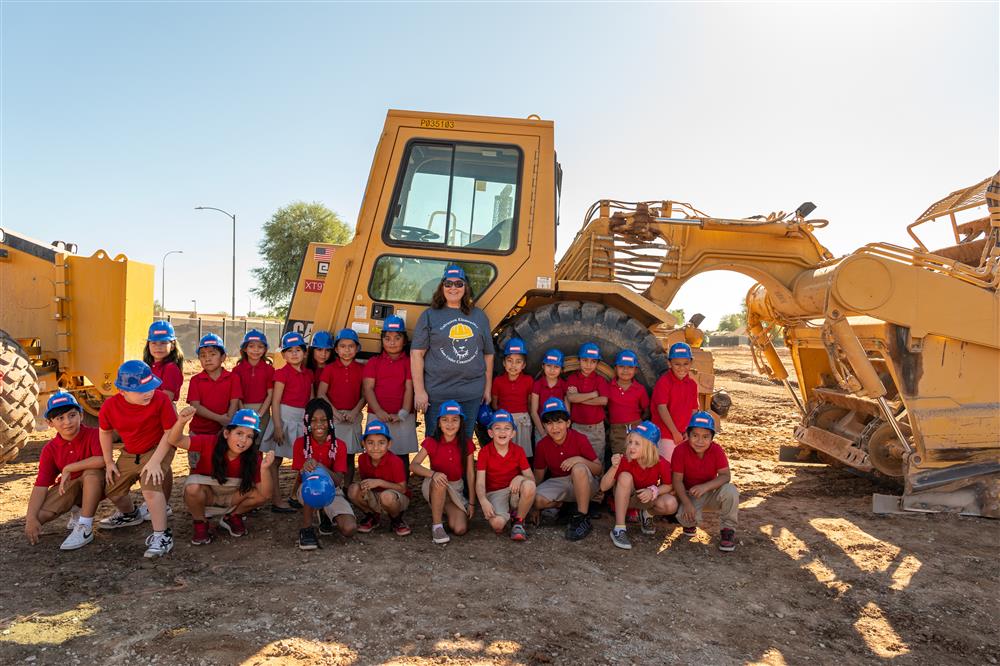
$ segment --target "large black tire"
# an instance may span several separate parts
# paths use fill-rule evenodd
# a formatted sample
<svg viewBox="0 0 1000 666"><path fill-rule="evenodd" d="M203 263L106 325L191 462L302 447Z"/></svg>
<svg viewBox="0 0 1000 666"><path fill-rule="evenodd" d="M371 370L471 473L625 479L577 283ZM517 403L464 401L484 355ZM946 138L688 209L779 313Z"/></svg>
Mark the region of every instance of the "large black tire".
<svg viewBox="0 0 1000 666"><path fill-rule="evenodd" d="M533 376L540 372L542 355L549 349L558 348L567 358L567 372L577 368L576 359L580 345L586 342L595 342L600 346L603 362L598 369L606 376L610 376L615 357L622 349L630 349L637 353L639 364L636 379L650 389L668 368L668 360L661 343L646 327L617 309L593 302L565 301L546 305L517 317L498 334L497 344L499 350L513 336L521 337L528 347L527 372Z"/></svg>
<svg viewBox="0 0 1000 666"><path fill-rule="evenodd" d="M38 386L36 373L21 345L4 331L0 330L0 464L13 460L27 441L29 433L33 430L35 418L38 411Z"/></svg>

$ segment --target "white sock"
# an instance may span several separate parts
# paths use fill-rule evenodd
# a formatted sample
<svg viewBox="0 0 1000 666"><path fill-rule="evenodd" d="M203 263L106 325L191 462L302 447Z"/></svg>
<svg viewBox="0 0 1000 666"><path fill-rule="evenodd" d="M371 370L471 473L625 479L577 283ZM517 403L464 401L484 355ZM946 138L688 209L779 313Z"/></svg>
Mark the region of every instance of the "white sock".
<svg viewBox="0 0 1000 666"><path fill-rule="evenodd" d="M159 539L159 538L163 537L164 533L163 531L154 531L153 533L154 539Z"/></svg>
<svg viewBox="0 0 1000 666"><path fill-rule="evenodd" d="M443 523L432 524L432 529L439 528L439 527L443 529Z"/></svg>
<svg viewBox="0 0 1000 666"><path fill-rule="evenodd" d="M92 527L93 520L94 520L93 516L87 517L80 516L78 519L78 525L88 529Z"/></svg>
<svg viewBox="0 0 1000 666"><path fill-rule="evenodd" d="M616 524L615 526L614 524L614 531L626 531L626 526L624 525L620 525Z"/></svg>

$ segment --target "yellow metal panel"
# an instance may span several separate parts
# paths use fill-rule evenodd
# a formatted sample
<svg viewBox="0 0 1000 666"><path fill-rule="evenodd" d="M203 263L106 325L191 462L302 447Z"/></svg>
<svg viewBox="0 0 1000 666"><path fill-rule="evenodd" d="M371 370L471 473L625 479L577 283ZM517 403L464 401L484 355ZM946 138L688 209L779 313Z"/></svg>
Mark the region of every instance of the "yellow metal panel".
<svg viewBox="0 0 1000 666"><path fill-rule="evenodd" d="M641 295L619 283L575 280L559 280L557 286L557 295L561 298L569 298L602 303L621 310L647 327L663 324L673 327L677 324L676 318L663 308Z"/></svg>

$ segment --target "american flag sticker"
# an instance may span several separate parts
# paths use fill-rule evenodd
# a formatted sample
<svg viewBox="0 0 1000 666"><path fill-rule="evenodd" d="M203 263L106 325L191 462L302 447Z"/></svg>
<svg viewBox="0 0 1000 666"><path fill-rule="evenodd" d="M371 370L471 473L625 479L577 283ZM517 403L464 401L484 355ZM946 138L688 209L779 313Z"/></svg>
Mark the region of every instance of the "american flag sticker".
<svg viewBox="0 0 1000 666"><path fill-rule="evenodd" d="M332 247L316 247L314 250L314 261L328 261L332 260L333 253L334 251Z"/></svg>

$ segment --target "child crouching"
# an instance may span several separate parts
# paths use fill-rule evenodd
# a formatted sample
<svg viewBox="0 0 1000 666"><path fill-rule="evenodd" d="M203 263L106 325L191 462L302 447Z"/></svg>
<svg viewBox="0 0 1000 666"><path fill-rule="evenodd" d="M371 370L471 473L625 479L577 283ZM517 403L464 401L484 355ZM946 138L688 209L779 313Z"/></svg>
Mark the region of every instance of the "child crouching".
<svg viewBox="0 0 1000 666"><path fill-rule="evenodd" d="M534 503L536 487L524 450L512 441L515 433L515 425L511 414L504 410L498 410L494 414L488 431L492 441L481 449L477 461L476 491L484 516L497 534L502 534L508 522L512 522L510 538L515 541L523 541L528 538L523 522Z"/></svg>
<svg viewBox="0 0 1000 666"><path fill-rule="evenodd" d="M399 536L409 535L412 531L403 518L403 514L410 504L410 492L406 485L406 474L402 459L388 450L392 437L388 426L381 421L373 419L367 423L362 442L365 452L359 456L357 468L361 481L350 485L347 491L350 501L365 514L357 528L360 533L372 532L379 524L383 513L387 514L394 533Z"/></svg>

